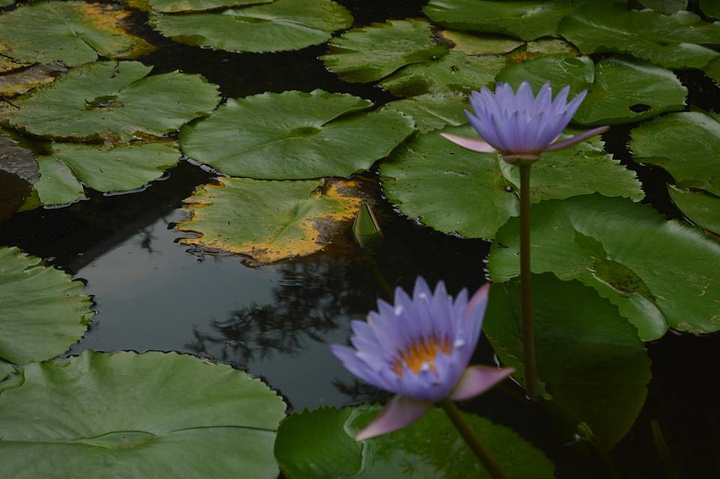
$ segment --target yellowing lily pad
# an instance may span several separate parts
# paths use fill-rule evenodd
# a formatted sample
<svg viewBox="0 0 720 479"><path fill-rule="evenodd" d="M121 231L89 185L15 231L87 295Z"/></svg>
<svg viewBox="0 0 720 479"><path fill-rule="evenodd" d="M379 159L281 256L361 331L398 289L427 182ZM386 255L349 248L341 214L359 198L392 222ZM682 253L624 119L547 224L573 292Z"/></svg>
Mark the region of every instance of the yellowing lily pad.
<svg viewBox="0 0 720 479"><path fill-rule="evenodd" d="M151 51L153 47L143 39L129 34L122 28L132 12L111 5L70 1L51 1L21 5L11 12L0 15L0 54L20 61L46 63L61 62L69 66L75 66L95 61L100 57L123 59L135 58Z"/></svg>
<svg viewBox="0 0 720 479"><path fill-rule="evenodd" d="M152 68L137 62L99 62L74 69L54 82L37 90L32 95L12 102L17 108L5 109L0 115L10 126L36 135L71 140L106 140L121 142L135 137L159 136L175 131L186 122L211 112L219 100L217 86L207 83L202 76L174 72L146 77Z"/></svg>
<svg viewBox="0 0 720 479"><path fill-rule="evenodd" d="M222 8L239 7L239 6L261 4L271 3L275 0L125 0L128 5L142 10L165 13L180 12L194 12L210 10Z"/></svg>
<svg viewBox="0 0 720 479"><path fill-rule="evenodd" d="M4 74L0 74L0 97L4 97L8 98L24 94L42 85L52 82L61 74L68 70L58 64L34 64L27 68L12 70L8 73Z"/></svg>
<svg viewBox="0 0 720 479"><path fill-rule="evenodd" d="M162 13L151 15L150 24L162 34L182 43L230 51L255 52L266 52L296 50L327 41L335 31L350 27L353 20L349 11L342 6L330 0L276 0L271 3L223 10L218 12L186 13Z"/></svg>
<svg viewBox="0 0 720 479"><path fill-rule="evenodd" d="M354 181L331 180L295 181L261 181L249 179L219 178L217 185L207 185L200 188L188 199L186 208L191 214L189 219L179 223L175 228L182 231L199 233L198 237L181 239L182 243L210 250L230 252L247 256L257 263L269 263L300 256L305 256L319 251L329 244L340 231L348 227L358 213L361 202L361 196Z"/></svg>

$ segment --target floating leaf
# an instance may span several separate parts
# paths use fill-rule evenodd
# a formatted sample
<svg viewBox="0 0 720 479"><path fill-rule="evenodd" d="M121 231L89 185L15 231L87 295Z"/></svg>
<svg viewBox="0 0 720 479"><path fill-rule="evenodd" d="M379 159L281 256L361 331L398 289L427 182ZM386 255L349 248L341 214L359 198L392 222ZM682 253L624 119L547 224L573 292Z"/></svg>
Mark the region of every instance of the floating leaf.
<svg viewBox="0 0 720 479"><path fill-rule="evenodd" d="M0 360L0 381L1 381L14 371L14 370L13 366Z"/></svg>
<svg viewBox="0 0 720 479"><path fill-rule="evenodd" d="M99 192L119 192L137 189L158 178L169 168L177 164L180 154L175 145L169 142L132 144L115 147L99 147L90 145L59 143L53 143L51 155L37 157L41 173L40 181L34 185L42 204L51 205L71 203L84 197L83 184Z"/></svg>
<svg viewBox="0 0 720 479"><path fill-rule="evenodd" d="M720 331L720 260L720 244L705 238L702 233L677 221L668 221L649 206L636 204L624 199L593 195L540 203L532 207L532 270L537 273L550 272L565 280L576 279L596 289L601 296L610 300L635 327L643 340L659 339L670 327L678 330L698 333ZM489 259L489 274L497 281L506 281L519 274L518 247L518 221L514 218L499 231Z"/></svg>
<svg viewBox="0 0 720 479"><path fill-rule="evenodd" d="M111 5L70 1L49 1L30 4L19 5L15 10L0 15L0 54L21 61L28 62L51 63L59 61L69 66L75 66L95 61L100 57L124 59L134 58L148 53L153 47L141 38L129 34L122 28L132 13Z"/></svg>
<svg viewBox="0 0 720 479"><path fill-rule="evenodd" d="M450 52L434 61L410 65L391 75L380 82L381 86L396 96L414 96L428 93L469 92L491 83L504 66L506 61L503 56L470 56L456 52Z"/></svg>
<svg viewBox="0 0 720 479"><path fill-rule="evenodd" d="M342 6L330 0L276 0L270 4L229 9L219 12L205 13L157 14L151 16L150 25L164 35L182 43L230 51L247 52L265 52L295 50L322 43L331 38L333 32L350 27L353 20L349 11Z"/></svg>
<svg viewBox="0 0 720 479"><path fill-rule="evenodd" d="M641 3L645 6L657 12L665 14L673 14L677 12L686 8L689 0L641 0Z"/></svg>
<svg viewBox="0 0 720 479"><path fill-rule="evenodd" d="M451 50L456 51L470 55L491 55L508 53L526 44L513 38L497 35L479 34L475 34L459 31L445 30L441 32L444 39L451 41L454 45Z"/></svg>
<svg viewBox="0 0 720 479"><path fill-rule="evenodd" d="M374 162L386 156L413 131L413 120L397 112L387 110L370 113L365 112L373 103L354 96L316 90L310 93L291 91L280 93L266 93L237 100L230 99L208 119L181 130L181 147L187 156L210 165L228 175L267 179L305 179L332 176L347 177L354 173L369 169Z"/></svg>
<svg viewBox="0 0 720 479"><path fill-rule="evenodd" d="M518 214L519 201L516 195L519 190L519 174L518 169L504 162L495 154L481 154L462 149L434 133L418 136L395 152L390 161L382 164L380 170L384 193L404 214L438 230L448 233L458 233L466 237L493 238L496 232L509 218ZM572 148L546 154L533 168L532 183L532 201L566 198L598 191L607 196L624 196L639 200L642 196L640 185L634 174L603 152L603 143L597 138ZM469 136L477 135L469 126L458 128L447 128L443 131Z"/></svg>
<svg viewBox="0 0 720 479"><path fill-rule="evenodd" d="M81 338L93 316L90 297L82 293L83 284L78 281L73 281L69 275L52 267L46 267L41 259L26 254L14 247L1 247L0 252L0 302L3 306L3 311L0 317L0 359L17 364L46 360L66 351L69 346ZM3 445L5 438L6 427L0 420L0 426L3 430Z"/></svg>
<svg viewBox="0 0 720 479"><path fill-rule="evenodd" d="M720 43L720 24L704 22L696 15L687 11L681 11L669 16L664 15L648 10L627 10L624 3L588 2L560 23L559 33L586 54L608 52L617 52L628 53L636 57L671 69L682 68L702 68L719 54L713 50L701 45L712 45Z"/></svg>
<svg viewBox="0 0 720 479"><path fill-rule="evenodd" d="M643 406L647 393L647 385L651 377L649 358L635 328L619 315L616 307L589 288L576 281L561 281L549 274L533 276L533 302L538 370L538 375L544 386L544 395L569 418L573 425L587 424L598 443L608 449L622 439L632 426ZM519 280L492 286L489 306L483 330L503 365L516 368L515 379L522 382L524 378ZM562 253L561 247L557 247L558 253Z"/></svg>
<svg viewBox="0 0 720 479"><path fill-rule="evenodd" d="M528 1L477 0L431 0L422 10L428 17L435 22L455 29L508 34L526 40L533 40L540 37L556 34L559 20L573 11L572 0Z"/></svg>
<svg viewBox="0 0 720 479"><path fill-rule="evenodd" d="M174 72L146 77L152 68L137 62L99 62L74 69L54 82L38 90L30 96L12 102L19 108L6 110L3 117L12 127L24 130L35 135L64 139L91 140L103 139L117 141L126 140L136 135L152 135L159 136L176 130L184 123L200 116L210 114L219 100L217 86L207 83L202 76Z"/></svg>
<svg viewBox="0 0 720 479"><path fill-rule="evenodd" d="M23 381L19 384L0 383L0 424L3 432L0 453L4 474L11 477L121 477L132 479L167 477L182 479L209 477L217 479L238 477L238 470L246 477L275 479L279 472L271 453L278 425L283 416L284 404L278 396L260 381L227 366L210 364L191 356L153 352L142 354L127 352L108 354L86 351L77 357L27 365L20 371Z"/></svg>
<svg viewBox="0 0 720 479"><path fill-rule="evenodd" d="M6 219L22 206L26 198L31 194L32 186L39 178L39 168L31 152L21 147L14 141L4 136L0 136L0 183L2 187L0 191L0 220Z"/></svg>
<svg viewBox="0 0 720 479"><path fill-rule="evenodd" d="M679 188L673 185L668 185L668 191L673 201L684 214L688 218L694 223L708 230L720 235L720 197L713 195L702 190L687 190Z"/></svg>
<svg viewBox="0 0 720 479"><path fill-rule="evenodd" d="M177 12L193 12L218 9L225 7L227 8L270 3L275 0L128 0L127 3L131 6L144 10L150 10L154 12L168 13Z"/></svg>
<svg viewBox="0 0 720 479"><path fill-rule="evenodd" d="M720 136L720 124L708 115L698 112L683 112L665 116L643 124L633 130L630 146L636 161L661 167L669 172L675 180L677 185L683 188L700 188L720 196Z"/></svg>
<svg viewBox="0 0 720 479"><path fill-rule="evenodd" d="M572 121L585 126L634 122L674 110L682 110L685 106L687 90L671 71L647 64L611 58L602 59L595 66L588 57L543 57L519 64L511 65L498 75L497 80L509 83L516 88L523 81L528 81L536 92L545 82L550 82L556 92L565 85L570 85L572 96L587 88L589 92Z"/></svg>
<svg viewBox="0 0 720 479"><path fill-rule="evenodd" d="M0 97L4 97L8 98L24 94L39 86L52 82L58 76L66 71L66 69L56 64L47 65L43 64L34 64L27 68L14 70L9 73L0 76Z"/></svg>
<svg viewBox="0 0 720 479"><path fill-rule="evenodd" d="M212 250L225 251L244 255L259 263L269 263L314 253L328 245L342 228L357 215L361 200L354 181L330 181L323 186L323 180L305 181L259 181L250 179L218 178L218 185L207 185L198 189L193 196L186 200L191 217L175 226L178 230L199 233L199 237L181 239L182 243Z"/></svg>
<svg viewBox="0 0 720 479"><path fill-rule="evenodd" d="M13 5L15 0L0 0L0 8L2 7L6 7L12 5Z"/></svg>
<svg viewBox="0 0 720 479"><path fill-rule="evenodd" d="M438 45L433 37L431 25L427 21L418 19L390 20L384 23L351 30L329 42L328 54L320 57L326 67L346 82L368 82L380 80L408 64L428 61L447 52L447 47Z"/></svg>
<svg viewBox="0 0 720 479"><path fill-rule="evenodd" d="M321 478L343 479L348 478L427 478L462 479L470 477L484 479L491 477L463 441L443 412L438 409L431 410L422 419L397 432L358 443L352 437L381 410L376 406L360 406L355 408L336 409L326 408L294 414L281 424L275 446L275 455L283 473L288 479ZM474 415L461 413L472 429L512 479L541 479L554 477L554 467L543 453L510 429Z"/></svg>
<svg viewBox="0 0 720 479"><path fill-rule="evenodd" d="M434 93L421 95L406 99L387 103L383 108L400 112L412 117L415 121L417 130L423 133L442 128L448 125L459 126L468 122L464 113L465 109L470 109L468 98L467 94L455 93L440 94Z"/></svg>
<svg viewBox="0 0 720 479"><path fill-rule="evenodd" d="M368 202L362 202L357 215L353 223L353 233L357 243L363 248L375 248L382 240L383 236L379 225L371 207Z"/></svg>

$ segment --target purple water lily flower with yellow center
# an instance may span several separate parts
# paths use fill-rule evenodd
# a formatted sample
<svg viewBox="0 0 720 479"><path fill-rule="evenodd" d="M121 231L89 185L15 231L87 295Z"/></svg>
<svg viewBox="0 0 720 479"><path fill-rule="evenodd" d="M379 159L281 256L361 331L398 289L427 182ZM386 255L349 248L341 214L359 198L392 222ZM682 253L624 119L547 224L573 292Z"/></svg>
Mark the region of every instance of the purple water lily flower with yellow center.
<svg viewBox="0 0 720 479"><path fill-rule="evenodd" d="M586 96L587 91L581 92L568 102L569 85L562 88L556 97L552 100L552 89L549 83L544 84L535 98L528 82L524 81L515 94L509 84L499 82L494 93L484 86L480 93L473 91L470 100L475 114L465 111L470 123L483 139L479 139L444 133L443 137L469 150L488 153L497 152L501 153L504 160L510 163L539 160L540 153L561 150L607 130L608 126L598 127L564 140L557 141Z"/></svg>
<svg viewBox="0 0 720 479"><path fill-rule="evenodd" d="M481 394L510 375L514 369L468 365L479 339L488 298L488 286L481 288L472 298L468 298L467 290L463 290L455 300L447 293L444 284L440 282L433 293L422 278L417 278L412 299L400 287L396 290L394 306L378 300L378 312L370 312L367 321L353 321L351 342L354 348L336 345L331 346L333 352L350 372L374 386L397 394L365 429L357 433L356 440L360 441L400 429L420 418L436 403L446 400L465 400Z"/></svg>

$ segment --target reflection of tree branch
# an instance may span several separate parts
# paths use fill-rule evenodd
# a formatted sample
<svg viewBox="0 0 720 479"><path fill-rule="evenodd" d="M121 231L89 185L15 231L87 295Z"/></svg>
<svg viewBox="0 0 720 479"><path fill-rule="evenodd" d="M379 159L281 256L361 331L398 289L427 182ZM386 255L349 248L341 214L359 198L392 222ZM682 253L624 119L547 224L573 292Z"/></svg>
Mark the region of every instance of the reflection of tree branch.
<svg viewBox="0 0 720 479"><path fill-rule="evenodd" d="M349 264L330 258L321 260L288 264L282 268L279 286L273 290L273 302L265 305L253 304L231 312L226 319L212 321L207 330L194 328L194 341L185 347L198 354L207 354L216 359L243 368L252 360L266 359L274 354L295 355L304 348L307 340L324 342L324 335L340 327L340 321L348 315L363 315L372 308L371 298L375 297L375 284L367 263Z"/></svg>

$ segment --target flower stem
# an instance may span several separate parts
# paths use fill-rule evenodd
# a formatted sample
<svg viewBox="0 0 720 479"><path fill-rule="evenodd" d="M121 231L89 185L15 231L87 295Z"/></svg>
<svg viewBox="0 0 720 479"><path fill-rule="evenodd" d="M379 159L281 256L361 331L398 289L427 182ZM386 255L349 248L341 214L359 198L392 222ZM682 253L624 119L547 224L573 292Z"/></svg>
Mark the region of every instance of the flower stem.
<svg viewBox="0 0 720 479"><path fill-rule="evenodd" d="M494 479L507 479L506 475L490 452L484 447L478 438L472 431L455 404L449 399L444 399L439 403L451 421L462 437L478 458L482 464L492 477Z"/></svg>
<svg viewBox="0 0 720 479"><path fill-rule="evenodd" d="M530 247L530 182L531 164L519 164L521 185L520 192L520 261L522 317L523 327L523 343L525 378L528 399L535 400L539 398L533 319L532 304Z"/></svg>

